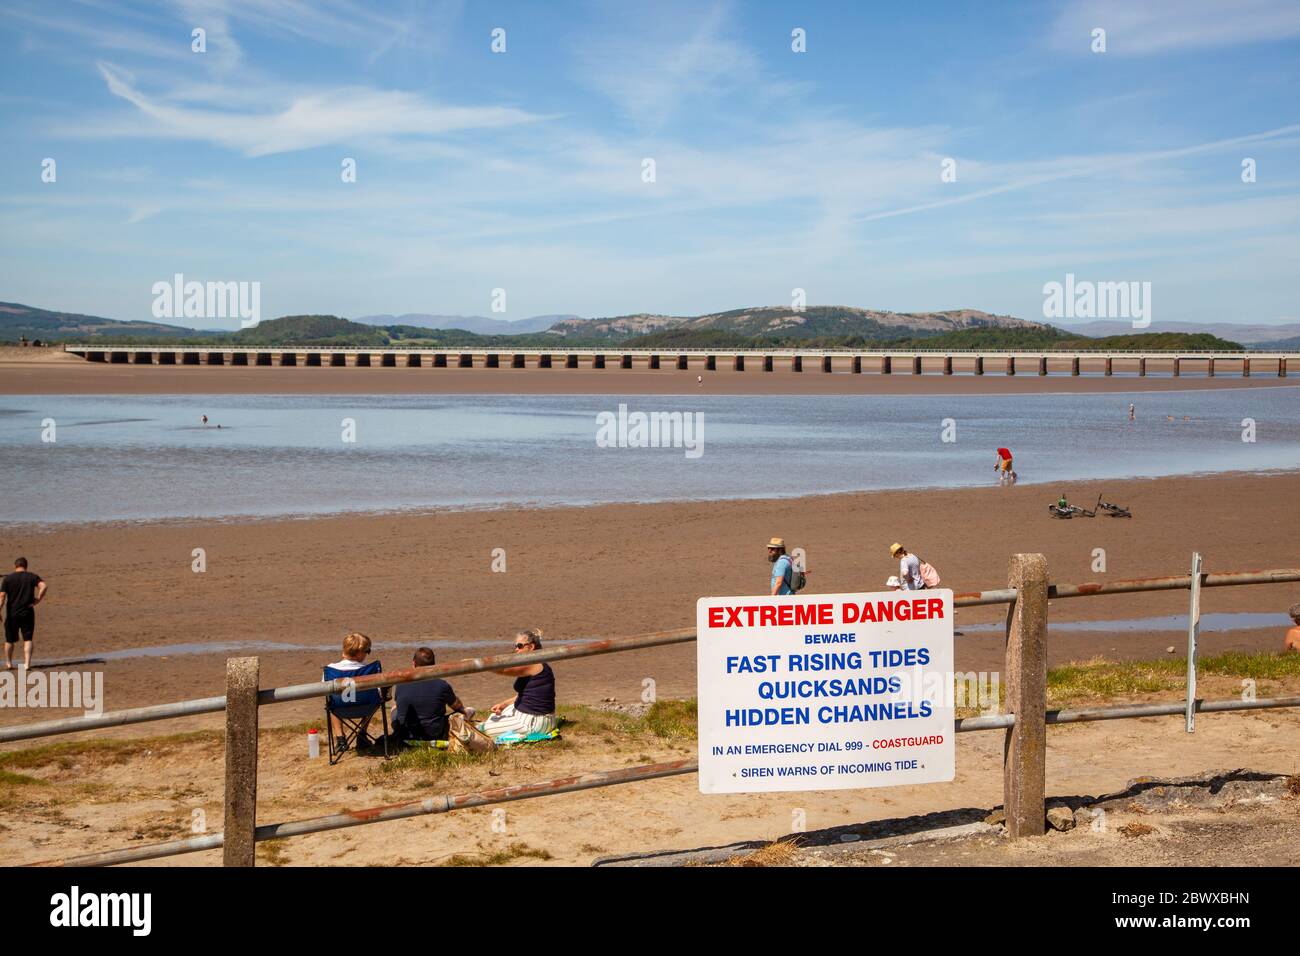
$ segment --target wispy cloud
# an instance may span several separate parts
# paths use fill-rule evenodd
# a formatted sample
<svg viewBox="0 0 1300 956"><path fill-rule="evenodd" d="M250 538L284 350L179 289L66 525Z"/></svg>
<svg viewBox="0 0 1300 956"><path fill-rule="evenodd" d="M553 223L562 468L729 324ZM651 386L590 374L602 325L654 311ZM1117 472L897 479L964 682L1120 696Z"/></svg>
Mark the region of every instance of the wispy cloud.
<svg viewBox="0 0 1300 956"><path fill-rule="evenodd" d="M112 94L134 105L152 124L143 128L137 123L89 122L64 131L65 135L118 136L151 136L205 141L255 157L341 143L357 143L384 136L432 137L457 131L495 129L536 121L542 118L515 108L493 106L471 107L441 105L409 92L358 87L343 87L294 96L287 102L260 112L174 106L139 91L125 72L103 61L97 66ZM220 87L211 87L208 94L217 100Z"/></svg>
<svg viewBox="0 0 1300 956"><path fill-rule="evenodd" d="M1072 0L1061 12L1051 30L1051 41L1056 49L1088 53L1092 29L1106 29L1108 55L1148 54L1231 46L1264 41L1276 41L1300 35L1300 5L1292 0L1147 0Z"/></svg>

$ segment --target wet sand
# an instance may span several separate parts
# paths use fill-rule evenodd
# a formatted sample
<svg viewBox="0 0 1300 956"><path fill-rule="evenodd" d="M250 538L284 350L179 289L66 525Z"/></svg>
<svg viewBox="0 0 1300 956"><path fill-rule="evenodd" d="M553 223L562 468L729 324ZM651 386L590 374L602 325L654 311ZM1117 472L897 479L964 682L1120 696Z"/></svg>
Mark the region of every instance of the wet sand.
<svg viewBox="0 0 1300 956"><path fill-rule="evenodd" d="M1169 375L1169 362L1151 361L1147 377L1137 377L1135 362L1117 363L1114 376L1070 376L1068 359L1051 360L1048 377L1020 367L1015 376L1007 376L999 363L988 361L984 376L970 374L971 360L956 360L954 376L941 375L937 360L926 360L926 374L878 374L873 363L864 363L863 374L853 374L839 362L829 375L808 362L799 374L779 365L774 372L763 372L760 366L737 372L728 367L706 372L701 355L687 372L672 368L649 369L643 361L624 371L612 360L606 369L462 368L151 366L93 363L54 349L0 348L0 394L470 394L685 394L703 392L722 394L1007 394L1025 393L1148 392L1208 388L1293 387L1300 384L1300 377L1278 378L1273 365L1255 370L1251 378L1241 377L1238 363L1223 362L1214 379L1200 374ZM1101 360L1084 360L1084 373L1100 372Z"/></svg>
<svg viewBox="0 0 1300 956"><path fill-rule="evenodd" d="M390 667L406 665L411 651L392 642L427 641L442 662L509 648L514 628L541 625L550 644L576 638L624 636L692 625L699 596L761 593L768 573L763 545L774 533L808 552L810 594L879 589L896 568L886 549L898 539L939 568L946 586L961 591L1005 586L1007 557L1014 552L1043 551L1054 581L1077 582L1186 572L1192 550L1201 550L1208 571L1300 566L1300 472L1280 474L1069 483L1063 486L847 494L788 500L653 504L278 520L69 526L57 530L0 528L0 555L25 554L52 587L38 614L36 660L91 659L97 652L171 644L255 641L334 645L351 629L371 635L379 658ZM690 696L696 691L693 644L567 662L558 666L561 699L578 702L638 700L648 677L661 697ZM103 665L108 709L222 693L225 652L109 661ZM1184 653L1185 634L1157 630L1116 635L1054 629L1049 642L1050 663L1090 658L1136 659ZM1050 615L1057 622L1133 618L1186 613L1187 593L1177 591L1054 601ZM1203 606L1207 612L1282 611L1300 599L1300 584L1206 589ZM311 681L337 651L261 652L263 687ZM1134 519L1051 519L1045 507L1059 490L1082 502L1099 494L1132 507ZM999 670L1003 641L997 632L957 638L959 669ZM1282 630L1257 629L1206 636L1202 652L1281 648ZM508 678L488 675L454 681L466 702L483 706L507 692ZM275 707L263 717L271 725L316 715L315 702ZM1002 607L960 610L956 626L1001 620ZM49 718L54 712L4 711L0 723ZM207 571L191 571L194 548L206 549ZM1106 573L1092 571L1096 548L1106 550ZM492 571L495 548L505 550L506 572ZM471 649L452 645L463 641L487 642Z"/></svg>

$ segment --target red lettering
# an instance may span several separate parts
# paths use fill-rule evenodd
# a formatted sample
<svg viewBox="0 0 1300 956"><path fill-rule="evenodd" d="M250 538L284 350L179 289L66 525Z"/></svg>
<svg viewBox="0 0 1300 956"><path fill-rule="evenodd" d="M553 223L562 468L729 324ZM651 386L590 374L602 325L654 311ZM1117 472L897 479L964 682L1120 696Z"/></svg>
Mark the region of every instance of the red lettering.
<svg viewBox="0 0 1300 956"><path fill-rule="evenodd" d="M727 607L728 618L727 622L724 626L728 627L735 626L742 626L740 619L740 608L736 607Z"/></svg>
<svg viewBox="0 0 1300 956"><path fill-rule="evenodd" d="M763 606L760 610L760 626L775 626L777 622L777 608L770 606Z"/></svg>
<svg viewBox="0 0 1300 956"><path fill-rule="evenodd" d="M714 607L709 609L708 624L710 628L720 627L724 626L722 622L723 608Z"/></svg>
<svg viewBox="0 0 1300 956"><path fill-rule="evenodd" d="M944 617L943 610L943 600L936 598L928 599L929 611L929 617L932 619L941 619Z"/></svg>

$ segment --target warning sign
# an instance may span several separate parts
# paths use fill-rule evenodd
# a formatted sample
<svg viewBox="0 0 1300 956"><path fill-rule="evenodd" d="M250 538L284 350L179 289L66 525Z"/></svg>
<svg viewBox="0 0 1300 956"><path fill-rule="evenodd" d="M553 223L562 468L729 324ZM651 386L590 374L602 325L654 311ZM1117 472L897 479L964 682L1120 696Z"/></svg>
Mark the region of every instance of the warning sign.
<svg viewBox="0 0 1300 956"><path fill-rule="evenodd" d="M949 781L954 778L953 642L952 591L937 589L885 593L704 598L697 604L697 636L700 790L704 793L862 788Z"/></svg>

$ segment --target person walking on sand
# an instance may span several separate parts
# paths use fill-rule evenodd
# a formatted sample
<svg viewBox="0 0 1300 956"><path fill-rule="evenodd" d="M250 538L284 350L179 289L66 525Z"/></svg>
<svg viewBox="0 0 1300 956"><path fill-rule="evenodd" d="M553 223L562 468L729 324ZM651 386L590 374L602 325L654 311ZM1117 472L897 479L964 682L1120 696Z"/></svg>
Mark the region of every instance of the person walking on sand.
<svg viewBox="0 0 1300 956"><path fill-rule="evenodd" d="M494 739L507 735L523 737L550 734L559 726L556 712L555 675L549 664L544 662L501 668L495 672L508 676L514 676L513 695L491 707L492 716L479 725L479 729ZM514 645L516 654L540 650L543 632L540 627L517 632Z"/></svg>
<svg viewBox="0 0 1300 956"><path fill-rule="evenodd" d="M890 546L890 555L900 560L900 568L898 577L900 590L919 590L927 587L922 577L919 558L909 552L900 544L896 542Z"/></svg>
<svg viewBox="0 0 1300 956"><path fill-rule="evenodd" d="M205 414L201 416L201 424L206 427L208 423L208 416Z"/></svg>
<svg viewBox="0 0 1300 956"><path fill-rule="evenodd" d="M40 576L29 571L27 558L19 557L14 560L14 570L0 581L0 610L4 611L5 663L6 669L12 669L14 646L21 636L23 643L23 669L30 669L35 625L34 607L44 599L48 586Z"/></svg>
<svg viewBox="0 0 1300 956"><path fill-rule="evenodd" d="M772 537L767 547L767 559L772 565L769 586L771 596L796 594L793 584L794 569L792 560L786 553L784 539L779 537Z"/></svg>

